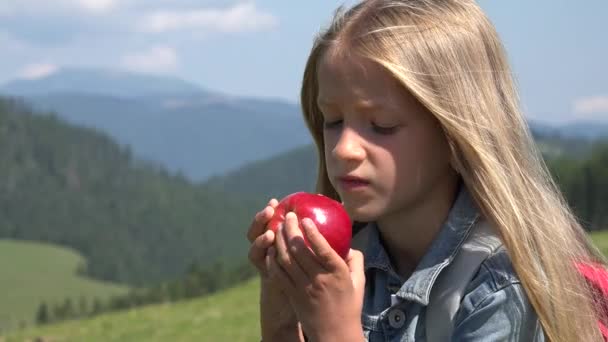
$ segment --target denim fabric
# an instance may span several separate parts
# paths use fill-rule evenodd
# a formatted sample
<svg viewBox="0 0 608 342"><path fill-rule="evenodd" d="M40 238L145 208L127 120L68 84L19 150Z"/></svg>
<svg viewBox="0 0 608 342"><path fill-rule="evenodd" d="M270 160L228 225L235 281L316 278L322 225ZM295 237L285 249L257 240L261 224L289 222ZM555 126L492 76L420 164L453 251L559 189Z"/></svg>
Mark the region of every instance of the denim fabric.
<svg viewBox="0 0 608 342"><path fill-rule="evenodd" d="M397 274L383 245L376 225L373 223L367 224L368 238L363 248L365 259L366 283L362 322L366 338L369 342L390 341L426 341L426 325L434 323L426 321L425 312L434 283L441 271L449 266L479 214L467 190L463 185L444 225L413 273L408 279L403 279ZM542 329L535 313L513 268L505 248L501 246L498 250L485 260L465 290L465 294L455 318L452 341L544 341Z"/></svg>

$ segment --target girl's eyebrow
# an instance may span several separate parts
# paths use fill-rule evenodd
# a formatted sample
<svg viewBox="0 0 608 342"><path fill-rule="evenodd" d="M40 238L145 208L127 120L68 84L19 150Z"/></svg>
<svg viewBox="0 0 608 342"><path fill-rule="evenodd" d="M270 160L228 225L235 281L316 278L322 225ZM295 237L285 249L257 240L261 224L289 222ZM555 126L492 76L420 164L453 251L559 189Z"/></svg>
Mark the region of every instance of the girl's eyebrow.
<svg viewBox="0 0 608 342"><path fill-rule="evenodd" d="M356 110L363 112L367 112L384 108L384 105L380 102L375 101L371 100L359 100L353 105ZM320 108L338 107L339 105L335 102L328 99L322 98L317 99L317 106Z"/></svg>
<svg viewBox="0 0 608 342"><path fill-rule="evenodd" d="M361 100L361 101L356 102L354 107L358 110L359 110L363 112L368 112L384 108L383 104L380 102L375 101L371 100Z"/></svg>

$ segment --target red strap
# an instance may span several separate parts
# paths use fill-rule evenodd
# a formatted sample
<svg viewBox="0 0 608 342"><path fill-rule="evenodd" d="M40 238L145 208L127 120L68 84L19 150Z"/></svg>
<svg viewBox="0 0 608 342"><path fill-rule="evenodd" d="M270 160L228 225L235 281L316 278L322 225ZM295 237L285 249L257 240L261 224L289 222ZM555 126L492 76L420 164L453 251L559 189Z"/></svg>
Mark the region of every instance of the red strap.
<svg viewBox="0 0 608 342"><path fill-rule="evenodd" d="M608 329L603 323L599 322L598 321L598 325L601 332L604 338L604 340L608 342Z"/></svg>
<svg viewBox="0 0 608 342"><path fill-rule="evenodd" d="M575 265L579 273L598 291L598 295L604 296L604 303L608 303L608 270L601 264L579 262ZM608 328L604 323L608 321L608 317L602 317L604 321L599 320L598 323L599 328L606 342L608 342ZM604 316L608 314L606 305L605 304L603 310Z"/></svg>
<svg viewBox="0 0 608 342"><path fill-rule="evenodd" d="M590 263L584 263L580 262L576 264L576 266L579 272L595 287L600 290L602 295L608 299L608 271L602 265Z"/></svg>

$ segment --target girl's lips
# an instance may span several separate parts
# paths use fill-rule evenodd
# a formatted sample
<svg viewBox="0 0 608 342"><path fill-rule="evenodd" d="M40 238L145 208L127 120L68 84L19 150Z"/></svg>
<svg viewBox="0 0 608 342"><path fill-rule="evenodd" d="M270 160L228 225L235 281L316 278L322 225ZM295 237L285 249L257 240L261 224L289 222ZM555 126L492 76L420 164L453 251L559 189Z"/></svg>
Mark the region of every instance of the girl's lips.
<svg viewBox="0 0 608 342"><path fill-rule="evenodd" d="M346 190L352 190L361 189L368 186L370 182L362 178L351 176L346 176L344 177L340 177L339 179L341 187Z"/></svg>

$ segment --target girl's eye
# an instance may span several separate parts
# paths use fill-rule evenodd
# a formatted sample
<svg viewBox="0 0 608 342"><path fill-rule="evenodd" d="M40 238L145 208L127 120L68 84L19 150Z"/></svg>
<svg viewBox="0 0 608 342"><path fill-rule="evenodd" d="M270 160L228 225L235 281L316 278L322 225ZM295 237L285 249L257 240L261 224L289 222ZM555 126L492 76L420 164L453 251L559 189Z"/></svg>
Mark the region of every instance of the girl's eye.
<svg viewBox="0 0 608 342"><path fill-rule="evenodd" d="M374 123L372 123L372 127L373 131L379 134L384 135L390 135L395 133L399 127L398 125L390 126L389 127L383 126L378 125Z"/></svg>
<svg viewBox="0 0 608 342"><path fill-rule="evenodd" d="M337 128L342 124L343 120L336 120L331 122L325 121L324 124L324 129L332 129Z"/></svg>

